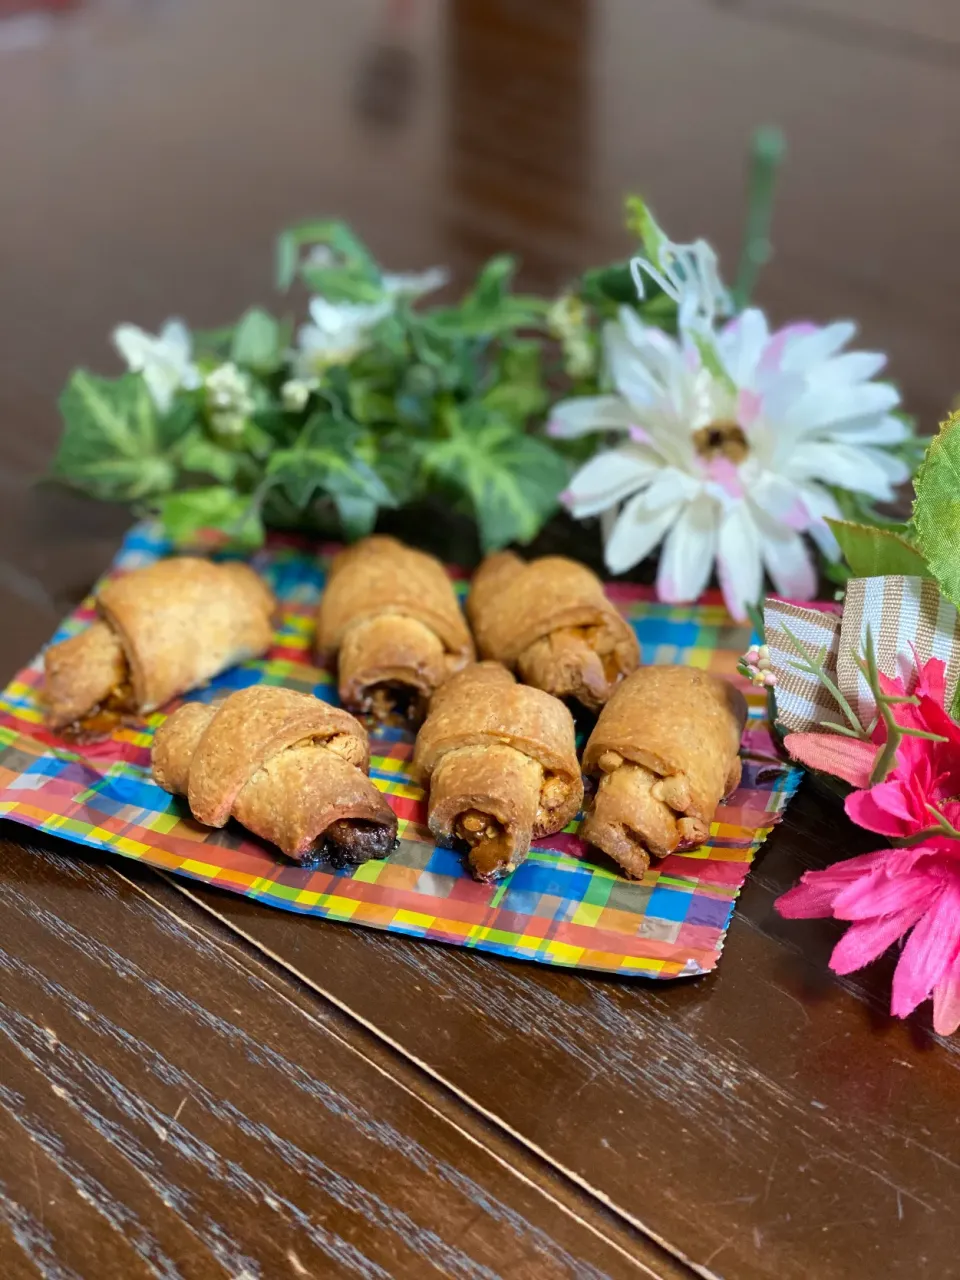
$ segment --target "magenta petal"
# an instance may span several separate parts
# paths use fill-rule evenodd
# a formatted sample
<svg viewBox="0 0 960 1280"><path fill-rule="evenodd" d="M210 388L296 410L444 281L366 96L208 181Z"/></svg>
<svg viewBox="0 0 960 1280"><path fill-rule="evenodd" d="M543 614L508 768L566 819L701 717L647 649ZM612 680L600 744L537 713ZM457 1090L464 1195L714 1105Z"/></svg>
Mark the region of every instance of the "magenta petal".
<svg viewBox="0 0 960 1280"><path fill-rule="evenodd" d="M917 907L917 918L936 901L942 889L942 880L919 873L912 875L889 875L881 868L871 875L857 880L842 891L834 900L833 911L836 918L854 921L887 916L908 908Z"/></svg>
<svg viewBox="0 0 960 1280"><path fill-rule="evenodd" d="M865 966L877 958L910 929L921 916L923 908L918 906L877 919L856 922L850 926L834 950L829 963L832 970L842 975L851 973Z"/></svg>
<svg viewBox="0 0 960 1280"><path fill-rule="evenodd" d="M900 818L893 815L890 810L880 803L874 793L880 788L875 787L869 790L857 791L846 797L845 808L847 815L858 825L868 830L889 836L900 837L919 829L915 822L908 825Z"/></svg>
<svg viewBox="0 0 960 1280"><path fill-rule="evenodd" d="M891 1004L891 1011L896 1017L906 1017L931 994L933 989L947 974L960 937L960 924L952 894L946 893L942 887L939 899L926 913L914 928L904 947L895 970Z"/></svg>

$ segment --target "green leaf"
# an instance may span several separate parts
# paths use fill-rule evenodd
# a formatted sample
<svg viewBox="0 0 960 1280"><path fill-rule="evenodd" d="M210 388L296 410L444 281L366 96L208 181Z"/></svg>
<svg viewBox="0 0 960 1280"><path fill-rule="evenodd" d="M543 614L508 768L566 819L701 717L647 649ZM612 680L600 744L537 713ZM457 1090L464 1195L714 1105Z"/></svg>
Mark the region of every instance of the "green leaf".
<svg viewBox="0 0 960 1280"><path fill-rule="evenodd" d="M325 246L344 264L380 275L376 264L366 247L342 221L326 219L312 219L300 223L282 232L278 238L276 250L276 286L283 291L289 289L296 275L301 250L314 246Z"/></svg>
<svg viewBox="0 0 960 1280"><path fill-rule="evenodd" d="M247 367L261 374L274 372L282 363L281 326L275 318L259 308L251 308L243 316L237 325L232 337L231 358L236 364Z"/></svg>
<svg viewBox="0 0 960 1280"><path fill-rule="evenodd" d="M252 495L241 495L224 485L169 494L155 504L168 537L177 547L230 548L252 550L263 544L264 532L257 501Z"/></svg>
<svg viewBox="0 0 960 1280"><path fill-rule="evenodd" d="M220 363L228 358L234 338L235 326L231 325L215 329L205 330L195 330L191 333L194 358L200 362L209 361Z"/></svg>
<svg viewBox="0 0 960 1280"><path fill-rule="evenodd" d="M306 263L301 268L301 278L310 291L321 296L332 303L378 303L384 298L384 291L378 271L369 272L350 267L328 266Z"/></svg>
<svg viewBox="0 0 960 1280"><path fill-rule="evenodd" d="M393 496L373 467L357 453L361 434L356 426L321 412L309 420L295 446L274 452L267 466L267 475L282 487L295 506L306 508L319 491L335 496L339 494L366 499L380 506L394 506Z"/></svg>
<svg viewBox="0 0 960 1280"><path fill-rule="evenodd" d="M209 476L227 485L234 482L243 463L243 456L231 450L226 449L207 438L199 430L183 443L178 451L178 457L181 467L186 471Z"/></svg>
<svg viewBox="0 0 960 1280"><path fill-rule="evenodd" d="M375 501L361 496L335 491L332 496L345 537L350 541L355 541L370 534L375 527L379 507Z"/></svg>
<svg viewBox="0 0 960 1280"><path fill-rule="evenodd" d="M183 424L171 415L169 431L163 427L142 377L132 373L115 380L100 378L80 369L73 374L59 400L65 428L52 469L53 476L101 500L129 502L171 489L176 479L176 467L167 454L169 436Z"/></svg>
<svg viewBox="0 0 960 1280"><path fill-rule="evenodd" d="M916 499L914 504L912 523L919 549L945 597L956 605L960 605L960 412L956 412L941 426L938 434L931 442L915 480Z"/></svg>
<svg viewBox="0 0 960 1280"><path fill-rule="evenodd" d="M668 238L658 225L651 211L643 199L637 196L628 196L625 201L625 221L627 229L639 239L647 257L655 266L659 266L661 251Z"/></svg>
<svg viewBox="0 0 960 1280"><path fill-rule="evenodd" d="M500 359L495 383L482 399L482 403L489 410L502 414L517 426L523 426L530 417L540 414L548 407L549 396L542 379L540 343L534 341L518 341L506 347Z"/></svg>
<svg viewBox="0 0 960 1280"><path fill-rule="evenodd" d="M569 474L563 459L544 441L516 431L499 416L486 414L477 407L470 407L463 416L449 415L450 437L429 445L423 458L426 472L463 495L473 510L485 552L516 542L529 542L557 507L558 496Z"/></svg>
<svg viewBox="0 0 960 1280"><path fill-rule="evenodd" d="M930 570L921 552L902 534L883 528L840 520L826 519L837 540L853 577L860 578L891 575L919 576L930 577Z"/></svg>
<svg viewBox="0 0 960 1280"><path fill-rule="evenodd" d="M584 300L598 305L607 303L635 305L637 301L637 290L632 275L630 264L626 262L589 270L582 277L579 291Z"/></svg>

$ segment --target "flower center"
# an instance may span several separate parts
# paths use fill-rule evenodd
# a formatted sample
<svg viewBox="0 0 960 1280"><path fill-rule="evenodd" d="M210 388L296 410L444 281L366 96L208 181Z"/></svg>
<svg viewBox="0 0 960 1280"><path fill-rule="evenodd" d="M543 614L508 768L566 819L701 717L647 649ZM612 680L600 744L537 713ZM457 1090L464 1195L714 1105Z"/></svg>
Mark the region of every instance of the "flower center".
<svg viewBox="0 0 960 1280"><path fill-rule="evenodd" d="M742 463L748 455L749 448L744 431L738 423L718 421L697 430L693 435L694 446L698 454L709 461L722 456L735 464Z"/></svg>

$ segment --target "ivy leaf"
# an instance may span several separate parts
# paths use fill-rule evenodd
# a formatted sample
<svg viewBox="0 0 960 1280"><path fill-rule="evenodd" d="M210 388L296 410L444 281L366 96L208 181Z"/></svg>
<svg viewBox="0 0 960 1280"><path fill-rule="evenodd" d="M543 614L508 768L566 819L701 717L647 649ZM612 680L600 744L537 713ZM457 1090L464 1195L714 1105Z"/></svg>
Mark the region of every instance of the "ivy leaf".
<svg viewBox="0 0 960 1280"><path fill-rule="evenodd" d="M177 547L212 549L227 547L243 550L253 550L263 544L264 532L257 499L250 495L242 495L225 486L215 486L166 495L155 505L167 535Z"/></svg>
<svg viewBox="0 0 960 1280"><path fill-rule="evenodd" d="M243 464L243 456L234 451L226 449L210 440L199 430L182 443L177 453L181 467L186 471L209 476L226 485L234 482Z"/></svg>
<svg viewBox="0 0 960 1280"><path fill-rule="evenodd" d="M497 337L521 329L534 327L543 321L549 308L545 300L531 296L511 294L510 286L516 265L515 259L508 255L501 255L490 260L482 270L473 288L457 306L437 308L422 317L423 328L439 337Z"/></svg>
<svg viewBox="0 0 960 1280"><path fill-rule="evenodd" d="M487 409L502 414L517 426L522 426L530 417L540 414L548 407L549 396L542 378L540 343L534 341L518 341L505 348L501 356L494 385L481 400Z"/></svg>
<svg viewBox="0 0 960 1280"><path fill-rule="evenodd" d="M960 604L960 410L945 421L930 444L915 481L916 498L913 509L912 525L918 546L940 588L943 595L955 605Z"/></svg>
<svg viewBox="0 0 960 1280"><path fill-rule="evenodd" d="M193 330L191 334L194 358L200 361L207 360L219 363L228 358L234 338L235 326L230 325L215 329L203 330Z"/></svg>
<svg viewBox="0 0 960 1280"><path fill-rule="evenodd" d="M361 434L354 424L347 423L329 414L319 413L310 418L294 447L273 452L267 467L267 474L277 484L281 485L292 503L301 508L307 508L319 489L335 498L339 495L365 499L379 506L394 506L393 496L373 467L356 452Z"/></svg>
<svg viewBox="0 0 960 1280"><path fill-rule="evenodd" d="M176 481L176 466L169 456L169 446L187 425L186 412L177 408L165 419L160 419L141 375L130 373L118 379L103 379L80 369L73 374L59 401L65 429L51 470L54 477L101 500L129 502L169 490Z"/></svg>
<svg viewBox="0 0 960 1280"><path fill-rule="evenodd" d="M376 501L357 495L334 491L332 498L340 520L344 535L348 541L355 541L370 534L375 527L379 508Z"/></svg>
<svg viewBox="0 0 960 1280"><path fill-rule="evenodd" d="M460 416L453 413L448 416L449 437L426 447L423 465L429 474L466 497L475 514L484 551L495 550L514 541L529 542L557 507L558 496L569 476L563 459L544 441L517 431L504 418L470 407Z"/></svg>
<svg viewBox="0 0 960 1280"><path fill-rule="evenodd" d="M311 293L319 294L331 303L378 303L384 298L384 291L379 272L363 270L359 268L319 265L307 262L301 267L300 276Z"/></svg>
<svg viewBox="0 0 960 1280"><path fill-rule="evenodd" d="M328 219L303 221L282 232L278 238L276 252L276 280L278 288L285 291L291 286L296 275L301 249L321 245L329 249L333 258L338 259L345 265L379 279L379 269L366 247L342 221Z"/></svg>
<svg viewBox="0 0 960 1280"><path fill-rule="evenodd" d="M853 577L860 578L891 575L918 576L931 577L930 569L920 551L903 535L885 528L839 520L827 519L827 523L836 537Z"/></svg>
<svg viewBox="0 0 960 1280"><path fill-rule="evenodd" d="M243 315L233 332L230 352L231 358L236 364L247 367L258 373L265 374L274 372L282 364L283 352L281 337L281 327L277 320L268 313L258 308L252 308Z"/></svg>

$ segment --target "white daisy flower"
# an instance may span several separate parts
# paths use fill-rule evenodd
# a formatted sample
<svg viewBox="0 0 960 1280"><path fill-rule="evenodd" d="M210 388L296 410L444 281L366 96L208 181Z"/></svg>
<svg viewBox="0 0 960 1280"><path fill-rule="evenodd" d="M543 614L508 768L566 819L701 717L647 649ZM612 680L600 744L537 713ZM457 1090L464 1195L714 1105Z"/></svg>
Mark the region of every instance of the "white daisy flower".
<svg viewBox="0 0 960 1280"><path fill-rule="evenodd" d="M114 345L131 370L142 375L153 400L162 414L169 411L176 391L180 389L196 389L201 383L199 370L192 360L192 343L189 331L183 321L172 319L166 322L157 336L131 324L122 324L115 329L112 335Z"/></svg>
<svg viewBox="0 0 960 1280"><path fill-rule="evenodd" d="M841 351L856 331L852 323L792 326L772 333L762 311L747 310L712 337L683 328L677 340L643 323L632 310L623 307L619 323L610 324L604 334L607 364L617 394L571 400L555 406L548 432L567 438L593 431L623 431L622 443L593 457L575 476L564 499L575 517L602 516L607 566L620 574L645 558L663 541L657 581L658 595L669 603L695 600L706 587L715 564L728 610L739 620L762 593L764 568L780 595L811 599L818 583L815 567L803 535L808 534L829 558L840 552L823 518L841 514L827 486L837 486L882 501L894 497L894 486L908 478L908 467L884 448L903 439L908 429L892 412L900 400L895 388L872 380L886 362L880 354Z"/></svg>

